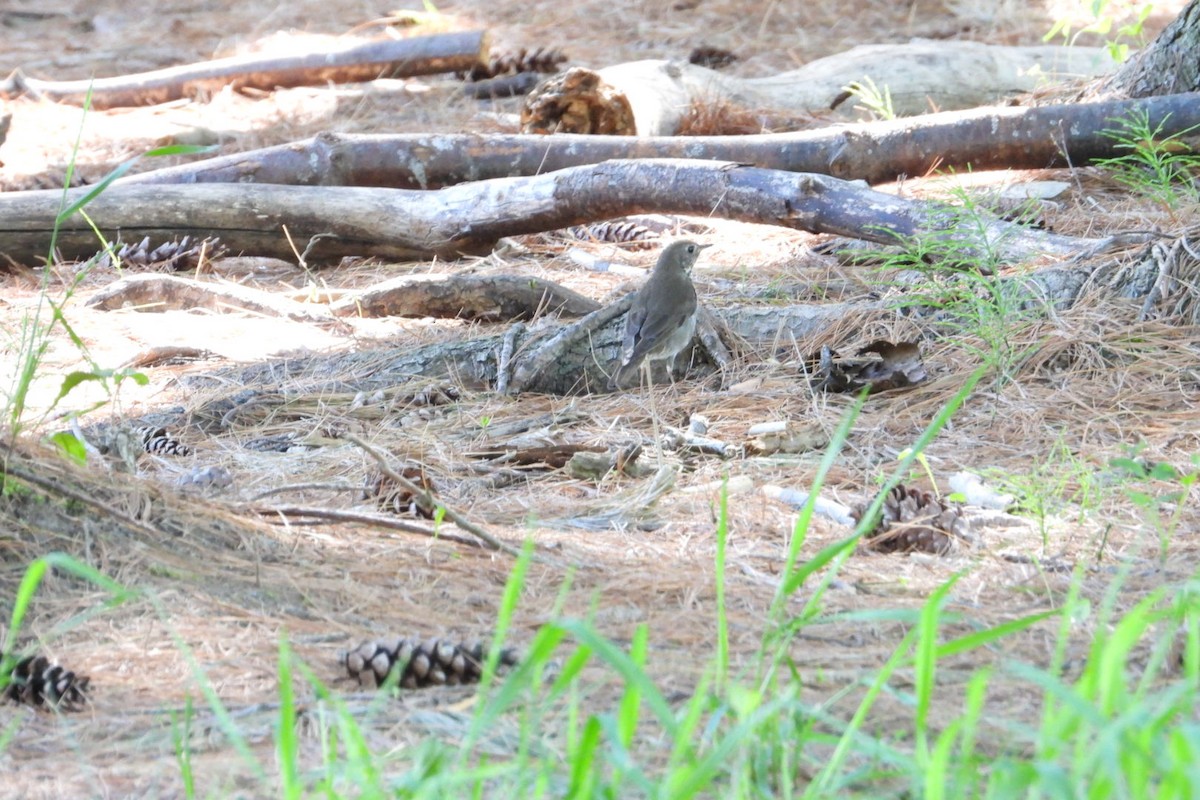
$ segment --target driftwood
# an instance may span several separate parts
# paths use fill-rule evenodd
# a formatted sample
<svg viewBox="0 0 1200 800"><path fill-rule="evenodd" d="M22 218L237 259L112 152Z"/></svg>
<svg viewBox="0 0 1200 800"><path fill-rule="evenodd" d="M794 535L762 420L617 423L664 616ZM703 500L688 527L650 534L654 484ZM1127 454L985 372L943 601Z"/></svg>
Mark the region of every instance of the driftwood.
<svg viewBox="0 0 1200 800"><path fill-rule="evenodd" d="M207 430L235 423L242 408L258 415L301 394L358 396L393 393L413 380L447 379L455 385L510 394L525 392L568 394L606 391L609 375L619 362L623 340L623 316L633 298L631 294L576 321L533 327L517 322L468 341L440 342L417 348L409 347L282 359L225 369L211 375L192 375L182 379L189 388L238 387L236 392L195 410L192 422ZM1001 279L1012 291L1010 299L1034 310L1068 309L1088 293L1101 292L1110 297L1115 312L1146 319L1168 317L1195 325L1200 318L1200 294L1193 289L1200 260L1186 236L1175 240L1163 239L1099 259L1081 260ZM864 302L765 307L759 304L702 307L727 339L744 348L774 351L781 345L800 354L817 352L819 344L838 345L836 331L854 332L874 321L892 322L897 314L896 303L883 299ZM701 379L712 375L713 365L698 348L677 358L673 376ZM935 325L946 309L923 309L910 303L921 298L918 291L905 305L913 323ZM797 364L797 379L808 374ZM1164 286L1163 274L1176 277ZM395 402L382 394L380 402Z"/></svg>
<svg viewBox="0 0 1200 800"><path fill-rule="evenodd" d="M146 274L129 276L107 286L88 300L87 306L103 311L129 309L150 313L178 310L204 309L217 312L239 311L330 327L346 326L335 318L396 316L463 319L478 322L504 322L533 319L550 313L578 318L599 308L598 302L552 282L535 278L508 276L407 276L383 282L361 292L351 292L328 305L306 304L258 289L224 283L203 282L175 275Z"/></svg>
<svg viewBox="0 0 1200 800"><path fill-rule="evenodd" d="M580 316L594 311L599 305L596 301L550 281L532 277L459 275L451 276L422 275L401 277L382 282L360 293L345 297L332 304L330 310L337 317L377 317L388 316L458 318L482 322L502 322L533 319L544 314Z"/></svg>
<svg viewBox="0 0 1200 800"><path fill-rule="evenodd" d="M416 377L449 379L458 385L487 390L505 383L509 391L569 394L607 391L608 373L618 365L624 336L620 301L595 313L609 317L586 337L560 336L565 328L574 328L578 323L537 329L518 322L508 329L466 341L440 342L418 348L412 346L280 359L226 368L207 375L192 374L180 380L192 389L238 387L229 397L219 397L192 412L192 422L209 431L238 421L237 407L251 409L255 414L303 393L337 394L369 396L380 391L389 392ZM751 342L802 340L824 333L840 325L894 314L879 303L860 305L834 303L821 306L771 307L748 306L715 310L714 315L733 335ZM689 374L693 378L712 373L700 354L686 352L677 358L675 376L681 377L695 354L696 365ZM501 354L507 343L517 355L506 361ZM524 380L512 381L518 372Z"/></svg>
<svg viewBox="0 0 1200 800"><path fill-rule="evenodd" d="M662 136L678 133L685 116L692 107L724 105L775 116L827 115L834 110L848 111L853 106L845 87L854 82L872 81L881 90L888 89L895 113L903 117L933 110L965 109L993 103L1004 96L1029 92L1044 84L1072 77L1090 77L1111 71L1115 67L1105 48L1057 47L1003 47L970 42L924 41L903 44L867 45L809 63L799 69L764 78L742 79L690 64L650 60L616 65L595 71L577 67L545 81L529 95L522 112L522 131L530 133L566 133Z"/></svg>
<svg viewBox="0 0 1200 800"><path fill-rule="evenodd" d="M440 342L417 348L407 347L282 359L225 369L208 376L195 374L182 379L189 388L238 386L235 394L194 410L194 424L227 426L237 419L235 405L263 413L263 408L287 403L298 394L346 394L389 392L417 377L448 379L457 385L508 393L529 392L569 394L607 391L608 376L619 362L623 338L623 314L630 300L628 296L578 321L535 328L519 323L468 341ZM892 320L898 312L885 300L865 302L786 306L738 305L707 309L731 338L755 349L817 341L828 343L831 330L857 331L873 320ZM1032 307L1070 308L1086 291L1105 291L1133 312L1152 291L1162 268L1147 245L1140 252L1101 262L1080 262L1007 279ZM1160 298L1159 313L1200 316L1198 295L1185 286L1168 298ZM713 368L698 350L678 357L674 376L698 379L711 375ZM1199 261L1192 259L1180 267L1181 274L1194 274ZM797 366L797 378L805 377Z"/></svg>
<svg viewBox="0 0 1200 800"><path fill-rule="evenodd" d="M607 391L608 374L618 364L623 340L623 314L630 298L625 298L580 321L534 330L520 323L472 340L393 349L292 358L225 369L211 376L194 375L183 379L188 386L238 386L238 403L255 406L283 404L299 393L325 394L391 391L417 376L447 378L459 385L516 393L520 391L565 394ZM829 342L830 330L858 331L872 320L893 319L897 311L885 301L775 307L740 305L707 309L731 338L758 348L774 348L780 343ZM1101 262L1070 264L1004 280L1017 283L1017 290L1031 306L1068 309L1086 292L1100 290L1114 296L1132 312L1152 292L1161 269L1150 245L1139 252ZM1200 297L1186 285L1169 298L1160 298L1159 313L1200 317ZM677 359L674 377L704 378L713 370L699 354L686 352ZM233 417L229 399L216 399L210 409L196 409L198 424L207 419L227 424ZM1192 257L1179 270L1184 274L1194 274L1200 262ZM283 384L288 393L274 391ZM797 378L805 377L797 366Z"/></svg>
<svg viewBox="0 0 1200 800"><path fill-rule="evenodd" d="M948 207L894 196L834 178L707 161L661 159L612 161L535 176L474 182L428 192L350 187L288 187L268 185L111 186L85 208L100 230L129 237L218 236L231 251L290 258L295 246L316 260L363 254L394 258L452 257L488 251L500 237L553 230L586 222L649 212L697 214L889 243L922 232L948 230L964 247L996 254L1000 261L1018 261L1045 254L1069 255L1097 246L1097 241L1052 235L996 220L984 224L983 241L969 241L967 231L953 232L958 223ZM0 195L0 248L12 261L29 263L45 252L63 193L50 190ZM91 225L77 215L61 222L56 243L65 258L87 258L98 249ZM66 193L71 203L83 190Z"/></svg>
<svg viewBox="0 0 1200 800"><path fill-rule="evenodd" d="M1179 133L1200 123L1200 92L1132 100L1056 105L1031 108L1008 107L933 114L913 119L850 125L796 133L738 136L630 138L623 137L454 134L396 135L343 135L330 133L302 141L124 177L119 183L259 183L312 185L381 186L411 189L431 189L471 181L536 174L618 158L696 158L738 162L770 169L827 174L844 179L878 183L904 176L919 176L935 169L1033 169L1086 164L1089 160L1122 154L1102 132L1136 112L1149 114L1151 126L1163 125L1163 136Z"/></svg>
<svg viewBox="0 0 1200 800"><path fill-rule="evenodd" d="M240 310L264 316L285 318L300 322L339 326L346 326L344 322L333 318L327 308L305 305L252 288L230 284L204 284L182 277L158 274L141 274L129 276L106 287L89 299L87 305L98 310L116 310L124 308L153 312L202 308L215 311Z"/></svg>
<svg viewBox="0 0 1200 800"><path fill-rule="evenodd" d="M481 62L488 52L487 32L471 31L408 38L340 42L315 52L284 56L255 54L231 57L123 76L70 81L44 81L27 77L17 69L0 86L0 96L10 98L26 94L67 103L82 104L90 90L93 108L151 105L205 93L215 93L227 85L237 89L271 90L275 88L370 81L383 77L405 77L467 70Z"/></svg>

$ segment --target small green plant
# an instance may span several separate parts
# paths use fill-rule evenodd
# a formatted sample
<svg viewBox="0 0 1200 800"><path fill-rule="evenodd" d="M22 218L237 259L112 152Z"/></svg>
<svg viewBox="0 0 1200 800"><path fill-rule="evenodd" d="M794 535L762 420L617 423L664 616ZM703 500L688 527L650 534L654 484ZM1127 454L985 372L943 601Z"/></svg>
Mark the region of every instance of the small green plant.
<svg viewBox="0 0 1200 800"><path fill-rule="evenodd" d="M999 277L1001 244L991 225L992 215L963 189L953 193L959 205L945 207L916 234L899 238L899 250L872 253L882 274L906 269L922 273L928 280L915 287L904 285L904 294L893 301L894 307L939 320L944 338L949 338L990 366L1001 384L1013 379L1017 365L1037 346L1017 341L1022 322L1033 320L1042 315L1042 307L1018 282Z"/></svg>
<svg viewBox="0 0 1200 800"><path fill-rule="evenodd" d="M1152 126L1148 111L1133 111L1128 118L1116 120L1117 127L1103 130L1102 135L1115 142L1114 149L1124 151L1122 155L1098 161L1098 165L1108 170L1114 179L1134 192L1173 211L1185 204L1191 205L1200 202L1200 185L1196 182L1200 174L1200 157L1182 139L1198 129L1199 125L1168 136L1161 136L1169 114L1157 126Z"/></svg>
<svg viewBox="0 0 1200 800"><path fill-rule="evenodd" d="M936 497L941 498L941 493L936 482L934 474L927 458L923 452L913 452L912 448L905 448L897 455L897 460L902 461L912 458L914 458L920 466L923 473L927 479Z"/></svg>
<svg viewBox="0 0 1200 800"><path fill-rule="evenodd" d="M852 82L842 89L858 102L855 108L864 111L874 119L883 120L894 120L897 116L894 109L889 87L885 84L883 88L879 88L871 77L867 76L861 81Z"/></svg>
<svg viewBox="0 0 1200 800"><path fill-rule="evenodd" d="M1131 43L1142 46L1144 42L1144 24L1153 10L1153 5L1148 3L1140 5L1136 12L1119 16L1109 11L1113 0L1091 0L1089 10L1092 21L1073 33L1072 19L1067 16L1060 17L1043 37L1045 43L1061 36L1064 45L1073 46L1083 34L1094 34L1104 37L1111 58L1118 63L1122 63L1128 59Z"/></svg>
<svg viewBox="0 0 1200 800"><path fill-rule="evenodd" d="M195 798L195 777L193 769L191 743L192 723L194 719L194 710L191 696L187 696L183 712L172 712L170 716L171 722L172 743L184 791L184 796L188 798Z"/></svg>
<svg viewBox="0 0 1200 800"><path fill-rule="evenodd" d="M63 310L95 262L93 257L75 276L59 299L51 298L49 284L52 272L49 266L43 271L42 285L38 303L33 312L22 317L17 346L18 366L8 393L5 413L10 434L16 436L26 424L26 414L30 391L50 344L50 336L60 326L87 364L89 369L71 372L64 378L59 393L43 414L42 420L73 390L85 382L99 382L109 398L124 379L132 379L143 386L149 381L144 375L126 370L102 369L91 357L86 345L67 320ZM77 215L96 233L100 250L112 253L111 245L86 213L85 208L142 158L136 157L119 165L94 186L73 198L69 188L73 179L84 122L90 108L90 91L86 97L79 131L65 175L60 210L54 220L46 263L53 266L60 231L67 222ZM215 148L179 145L150 150L143 156L153 157L211 152ZM68 449L76 457L79 452Z"/></svg>
<svg viewBox="0 0 1200 800"><path fill-rule="evenodd" d="M90 566L62 553L55 552L35 560L27 568L14 597L6 636L0 643L0 693L8 686L13 668L21 655L17 648L23 623L40 585L52 570L92 583L109 593L110 597L106 603L97 605L73 618L69 623L64 623L63 627L71 627L98 613L125 602L135 595L133 591L127 589Z"/></svg>
<svg viewBox="0 0 1200 800"><path fill-rule="evenodd" d="M1083 522L1086 516L1098 507L1101 491L1093 466L1073 453L1062 438L1054 442L1044 457L1033 462L1027 473L993 472L989 476L1003 492L1012 492L1018 499L1020 512L1033 517L1038 523L1041 532L1043 549L1049 547L1049 523L1052 517L1070 509L1076 509L1078 522Z"/></svg>
<svg viewBox="0 0 1200 800"><path fill-rule="evenodd" d="M1200 478L1200 454L1192 455L1190 470L1180 470L1167 463L1148 464L1137 458L1135 452L1132 457L1120 458L1111 460L1109 466L1126 479L1123 485L1127 498L1141 511L1146 526L1159 536L1160 556L1165 558L1171 541L1178 530L1184 512L1189 506L1189 496Z"/></svg>

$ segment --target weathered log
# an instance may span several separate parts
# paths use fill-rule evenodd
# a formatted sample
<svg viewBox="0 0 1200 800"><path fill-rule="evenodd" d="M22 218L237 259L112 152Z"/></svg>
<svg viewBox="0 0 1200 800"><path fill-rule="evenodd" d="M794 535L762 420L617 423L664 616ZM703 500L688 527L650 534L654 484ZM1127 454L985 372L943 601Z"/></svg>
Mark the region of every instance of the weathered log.
<svg viewBox="0 0 1200 800"><path fill-rule="evenodd" d="M187 386L238 386L238 401L261 411L260 405L284 404L297 394L366 393L390 391L415 377L451 379L458 385L485 390L511 386L512 391L569 394L606 391L609 374L619 361L623 339L623 316L629 297L594 312L600 323L589 327L586 337L570 333L583 321L534 328L519 323L468 341L440 342L417 348L408 347L281 359L223 369L211 376L193 375L183 379ZM773 350L779 342L800 343L816 352L821 344L838 345L830 332L858 330L872 320L893 318L897 312L894 302L878 301L787 306L737 305L707 309L721 326L746 347ZM1085 292L1104 291L1132 315L1153 287L1160 268L1145 247L1143 253L1099 263L1070 264L1002 279L1016 284L1013 297L1024 297L1031 308L1069 309ZM713 370L697 351L678 357L674 377L704 378ZM211 409L199 408L193 412L202 425L227 424L233 399L216 398ZM1191 290L1183 286L1180 296L1191 304L1185 309L1178 308L1179 298L1162 300L1162 307L1170 313L1183 315L1186 323L1200 314L1200 304ZM907 313L920 317L923 311L906 303ZM288 385L288 395L275 393L279 385Z"/></svg>
<svg viewBox="0 0 1200 800"><path fill-rule="evenodd" d="M1048 234L997 220L983 222L974 232L959 230L950 207L885 194L834 178L707 161L665 159L612 161L528 177L478 181L428 192L352 187L288 187L268 185L111 186L87 206L88 221L77 214L58 224L56 244L64 258L87 258L98 249L91 222L110 236L165 238L178 235L219 236L230 251L289 258L295 245L313 261L360 254L397 258L459 255L486 252L500 237L553 230L586 222L651 212L697 214L888 243L923 232L949 230L963 248L996 254L1000 261L1023 260L1039 254L1072 254L1097 245L1096 241ZM15 262L30 262L46 252L63 194L51 191L0 194L0 249ZM70 203L84 190L66 193Z"/></svg>
<svg viewBox="0 0 1200 800"><path fill-rule="evenodd" d="M502 350L510 337L500 331L467 341L434 343L420 348L407 347L280 359L221 369L210 376L191 374L183 382L191 388L236 386L237 403L260 406L286 402L283 394L273 394L276 387L286 383L291 397L303 393L373 393L380 390L390 391L416 376L453 378L457 384L486 390L498 385ZM533 379L521 386L521 391L566 394L607 391L607 373L617 365L623 340L623 318L617 313L590 336L578 339L548 368L528 371ZM716 315L737 334L750 341L805 340L846 321L893 313L877 303L861 305L837 304L764 309L757 307L718 310ZM511 372L520 371L526 362L537 360L541 347L560 332L557 325L538 330L518 324L513 347L522 355L506 366ZM211 410L201 407L192 412L201 425L234 419L230 397L214 398ZM676 375L682 375L690 360L683 353L678 357ZM702 368L692 376L707 374Z"/></svg>
<svg viewBox="0 0 1200 800"><path fill-rule="evenodd" d="M545 77L539 73L529 72L521 72L511 75L503 75L465 83L460 90L463 95L476 99L493 99L513 97L527 94Z"/></svg>
<svg viewBox="0 0 1200 800"><path fill-rule="evenodd" d="M513 391L550 393L558 395L607 391L608 375L618 364L623 341L624 313L630 301L627 297L595 312L601 324L589 326L587 336L573 336L572 332L582 321L534 328L519 324L466 341L433 343L420 348L400 348L269 361L223 369L210 379L197 374L185 379L189 385L239 386L240 401L262 413L261 404L282 404L299 393L368 393L391 389L415 377L452 379L461 385L485 389L503 386ZM815 344L828 331L858 329L873 320L895 317L895 305L882 301L793 306L743 305L705 308L733 338L751 348L774 348L779 342ZM1031 307L1070 308L1083 293L1100 288L1127 299L1130 309L1152 286L1159 267L1147 260L1128 269L1116 269L1116 263L1067 265L1002 279L1016 283L1015 296L1024 296ZM679 355L673 377L704 378L714 370L697 350ZM216 399L214 409L193 411L206 425L235 418L228 398ZM287 396L271 393L282 384L289 386ZM909 307L908 313L920 314L920 308ZM506 348L517 356L504 358ZM1137 256L1120 262L1139 261Z"/></svg>
<svg viewBox="0 0 1200 800"><path fill-rule="evenodd" d="M596 301L555 283L538 278L494 275L419 275L394 278L339 300L331 305L330 310L337 317L411 316L453 318L484 322L502 322L533 319L542 314L559 314L567 316L582 316L598 308Z"/></svg>
<svg viewBox="0 0 1200 800"><path fill-rule="evenodd" d="M351 40L299 55L284 56L255 54L231 57L123 76L70 81L46 81L27 77L17 69L0 86L0 96L9 98L25 94L81 105L90 91L93 108L109 108L158 104L203 93L214 93L223 88L272 90L276 88L370 81L383 77L407 77L465 70L483 62L489 48L485 31L443 33L404 39Z"/></svg>
<svg viewBox="0 0 1200 800"><path fill-rule="evenodd" d="M576 318L598 309L599 303L553 282L530 277L461 275L451 276L402 276L344 296L329 305L304 303L251 287L198 281L187 277L161 274L139 274L120 279L89 298L87 306L101 310L131 309L151 314L172 310L246 311L261 316L279 317L329 327L346 327L339 317L377 317L390 316L448 318L482 322L503 322L532 319L552 313Z"/></svg>
<svg viewBox="0 0 1200 800"><path fill-rule="evenodd" d="M1200 123L1200 92L1134 100L1058 105L1030 108L1008 107L933 114L911 119L841 126L799 133L700 137L623 137L454 134L376 135L323 134L311 139L123 177L120 184L227 183L259 183L309 185L384 186L409 189L431 189L471 181L536 174L618 158L693 158L732 161L772 169L826 174L845 179L878 183L904 176L921 176L933 170L1036 169L1084 163L1123 154L1103 132L1137 111L1148 114L1152 126L1163 125L1162 136L1180 133Z"/></svg>
<svg viewBox="0 0 1200 800"><path fill-rule="evenodd" d="M595 71L577 67L547 80L529 94L521 114L524 133L565 133L663 136L676 134L685 115L692 106L726 105L773 115L814 115L852 108L846 86L854 82L870 81L890 94L893 111L902 117L938 109L947 110L971 108L992 103L1008 95L1029 92L1043 84L1071 77L1090 77L1111 71L1115 66L1105 48L1059 47L1005 47L972 42L918 41L913 43L864 45L778 75L747 80L686 63L650 60L620 64Z"/></svg>
<svg viewBox="0 0 1200 800"><path fill-rule="evenodd" d="M157 312L203 308L211 311L242 310L261 316L286 318L299 322L346 326L345 322L334 318L326 307L307 305L254 288L232 284L206 284L182 276L149 273L132 275L111 284L88 299L87 306L100 310L114 310L130 308L146 312Z"/></svg>

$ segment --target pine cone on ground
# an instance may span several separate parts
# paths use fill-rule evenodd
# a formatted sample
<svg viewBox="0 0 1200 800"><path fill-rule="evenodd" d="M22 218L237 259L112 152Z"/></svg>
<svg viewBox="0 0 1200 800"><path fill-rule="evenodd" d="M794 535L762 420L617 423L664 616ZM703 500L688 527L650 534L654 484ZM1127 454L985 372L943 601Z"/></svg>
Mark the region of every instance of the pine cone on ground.
<svg viewBox="0 0 1200 800"><path fill-rule="evenodd" d="M156 425L131 425L125 421L111 424L103 423L92 429L87 435L100 453L121 465L129 472L135 472L138 459L144 453L175 456L186 456L192 454L192 449L167 432L166 428Z"/></svg>
<svg viewBox="0 0 1200 800"><path fill-rule="evenodd" d="M380 510L399 515L428 519L433 519L437 508L397 483L378 469L374 469L365 476L361 497L364 500L372 500ZM435 490L433 482L426 474L422 465L406 464L397 473L433 497Z"/></svg>
<svg viewBox="0 0 1200 800"><path fill-rule="evenodd" d="M192 270L198 266L202 258L210 260L222 257L227 251L218 238L206 238L195 242L188 236L164 243L155 248L151 248L151 240L148 236L136 244L125 244L114 248L111 255L107 250L97 260L96 265L102 268L112 266L114 262L112 254L123 267L152 267L161 272L174 272Z"/></svg>
<svg viewBox="0 0 1200 800"><path fill-rule="evenodd" d="M405 404L419 407L449 405L461 399L461 391L456 387L449 384L443 385L430 385L425 387L402 400Z"/></svg>
<svg viewBox="0 0 1200 800"><path fill-rule="evenodd" d="M694 48L689 55L689 63L715 70L724 68L738 61L739 57L734 53L726 49L707 45L702 45Z"/></svg>
<svg viewBox="0 0 1200 800"><path fill-rule="evenodd" d="M183 456L191 455L194 451L172 435L168 433L166 429L160 426L146 425L148 426L135 426L133 430L135 434L142 442L145 452L160 455Z"/></svg>
<svg viewBox="0 0 1200 800"><path fill-rule="evenodd" d="M941 555L949 554L961 541L969 541L968 525L958 504L948 503L929 492L898 484L889 491L882 507L882 515L875 528L866 533L867 546L880 552L889 553L921 551ZM856 508L852 515L857 522L868 508L865 504Z"/></svg>
<svg viewBox="0 0 1200 800"><path fill-rule="evenodd" d="M413 689L435 686L468 684L479 682L486 653L484 645L478 642L469 645L438 638L429 639L423 642L413 638L401 637L395 640L367 642L339 657L351 677L362 686L377 688L383 686L391 670L400 669L397 685L402 688ZM498 666L511 667L518 663L518 658L511 649L501 651Z"/></svg>
<svg viewBox="0 0 1200 800"><path fill-rule="evenodd" d="M628 244L641 248L651 247L658 236L647 227L633 222L625 221L608 221L588 225L571 227L566 229L568 234L574 238L585 241L593 241Z"/></svg>
<svg viewBox="0 0 1200 800"><path fill-rule="evenodd" d="M529 73L555 73L560 65L569 59L565 53L555 48L539 48L528 50L523 48L515 51L503 52L491 55L487 64L479 64L459 76L473 82L512 74Z"/></svg>
<svg viewBox="0 0 1200 800"><path fill-rule="evenodd" d="M24 657L17 661L8 677L9 683L4 687L2 696L4 700L41 709L54 709L62 711L78 711L87 701L87 695L90 679L51 663L42 655ZM0 662L4 658L0 652Z"/></svg>

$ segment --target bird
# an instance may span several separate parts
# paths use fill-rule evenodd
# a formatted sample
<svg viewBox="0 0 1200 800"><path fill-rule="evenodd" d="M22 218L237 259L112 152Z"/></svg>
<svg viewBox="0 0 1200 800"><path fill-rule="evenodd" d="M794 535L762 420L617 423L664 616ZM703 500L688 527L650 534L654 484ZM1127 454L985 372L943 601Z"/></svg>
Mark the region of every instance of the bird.
<svg viewBox="0 0 1200 800"><path fill-rule="evenodd" d="M640 370L649 371L653 361L666 361L672 359L691 342L696 327L697 296L689 274L702 250L710 246L689 240L679 240L668 245L661 254L648 280L638 291L626 318L621 363L609 382L609 389L619 389L631 375Z"/></svg>

